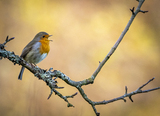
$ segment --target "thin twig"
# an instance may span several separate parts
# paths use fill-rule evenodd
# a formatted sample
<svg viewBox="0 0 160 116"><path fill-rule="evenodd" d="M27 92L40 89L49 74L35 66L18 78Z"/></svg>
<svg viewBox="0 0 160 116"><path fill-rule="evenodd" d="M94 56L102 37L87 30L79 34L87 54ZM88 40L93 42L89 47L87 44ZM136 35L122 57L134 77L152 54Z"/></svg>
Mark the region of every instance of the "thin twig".
<svg viewBox="0 0 160 116"><path fill-rule="evenodd" d="M14 39L16 37L13 37L9 39L8 40L9 36L8 37L7 35L6 40L3 44L4 45L8 42Z"/></svg>
<svg viewBox="0 0 160 116"><path fill-rule="evenodd" d="M140 12L145 13L149 12L148 11L144 11L140 10Z"/></svg>
<svg viewBox="0 0 160 116"><path fill-rule="evenodd" d="M134 7L131 9L130 10L132 13L132 15L136 15L134 13L134 8L136 7Z"/></svg>
<svg viewBox="0 0 160 116"><path fill-rule="evenodd" d="M51 92L48 97L47 99L51 99L50 98L53 93L53 90L51 90Z"/></svg>
<svg viewBox="0 0 160 116"><path fill-rule="evenodd" d="M141 10L140 9L144 1L145 0L139 0L139 2L138 6L135 11L134 13L134 7L131 9L132 13L132 15L127 25L122 33L115 44L107 55L103 60L103 61L99 63L99 65L95 71L92 75L91 78L93 82L100 71L101 69L111 56L117 48L120 43L129 29L129 28L131 25L134 19L139 12L141 12Z"/></svg>
<svg viewBox="0 0 160 116"><path fill-rule="evenodd" d="M140 90L149 83L155 79L155 77L154 77L151 79L146 83L139 87L137 91Z"/></svg>
<svg viewBox="0 0 160 116"><path fill-rule="evenodd" d="M125 94L127 94L128 89L126 85L125 88Z"/></svg>
<svg viewBox="0 0 160 116"><path fill-rule="evenodd" d="M113 102L120 100L124 100L124 98L129 97L129 99L133 102L132 96L137 94L144 93L156 90L160 89L160 87L158 87L151 89L145 90L141 90L141 89L152 81L153 81L154 78L151 79L143 85L141 86L136 90L127 94L126 93L125 91L125 94L119 97L109 100L97 102L95 102L95 105L107 104ZM124 90L126 91L126 89Z"/></svg>
<svg viewBox="0 0 160 116"><path fill-rule="evenodd" d="M66 98L72 98L78 94L78 92L75 93L69 96L66 96Z"/></svg>
<svg viewBox="0 0 160 116"><path fill-rule="evenodd" d="M2 44L0 44L0 49L4 49L6 43L14 39L14 37L13 37L9 39L8 40L9 36L7 36L5 42Z"/></svg>
<svg viewBox="0 0 160 116"><path fill-rule="evenodd" d="M70 107L75 107L70 103L68 102L70 101L68 101L66 96L64 96L56 90L53 88L52 91L61 98L68 103L67 106Z"/></svg>

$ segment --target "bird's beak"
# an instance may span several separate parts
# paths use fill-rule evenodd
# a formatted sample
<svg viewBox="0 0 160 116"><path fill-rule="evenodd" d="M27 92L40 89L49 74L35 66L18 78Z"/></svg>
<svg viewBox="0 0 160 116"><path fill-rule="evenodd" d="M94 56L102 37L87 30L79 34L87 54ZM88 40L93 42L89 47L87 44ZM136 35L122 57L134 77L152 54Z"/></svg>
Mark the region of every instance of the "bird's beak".
<svg viewBox="0 0 160 116"><path fill-rule="evenodd" d="M50 38L52 35L49 35ZM51 41L53 40L48 40Z"/></svg>

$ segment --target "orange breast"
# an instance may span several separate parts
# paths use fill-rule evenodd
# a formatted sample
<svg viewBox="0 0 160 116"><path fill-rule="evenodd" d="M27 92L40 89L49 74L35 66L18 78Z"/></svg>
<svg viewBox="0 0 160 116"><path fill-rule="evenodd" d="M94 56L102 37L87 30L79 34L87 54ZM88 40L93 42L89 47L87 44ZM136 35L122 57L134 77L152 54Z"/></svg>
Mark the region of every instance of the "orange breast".
<svg viewBox="0 0 160 116"><path fill-rule="evenodd" d="M41 42L40 51L41 54L46 53L48 54L49 50L50 52L49 40L46 38L41 39L39 42Z"/></svg>

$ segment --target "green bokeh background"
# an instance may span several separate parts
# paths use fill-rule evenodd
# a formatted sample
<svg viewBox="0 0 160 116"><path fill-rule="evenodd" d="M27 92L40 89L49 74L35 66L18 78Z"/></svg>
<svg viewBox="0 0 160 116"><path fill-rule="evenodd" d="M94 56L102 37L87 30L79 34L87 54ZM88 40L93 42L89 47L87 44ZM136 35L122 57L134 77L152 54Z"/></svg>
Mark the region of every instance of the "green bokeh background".
<svg viewBox="0 0 160 116"><path fill-rule="evenodd" d="M0 0L0 43L4 42L7 35L16 39L8 43L6 49L10 51L14 51L15 54L20 55L25 45L32 40L36 33L43 31L53 35L50 39L52 39L50 52L46 59L37 65L44 69L52 68L63 72L73 80L79 81L90 77L97 67L99 61L102 61L116 41L124 29L129 20L131 15L130 8L137 7L138 3L136 0L116 0L112 1L110 0L13 0ZM117 50L105 65L95 80L94 84L82 87L90 99L97 101L108 100L123 95L125 86L127 86L129 92L133 91L153 77L156 79L143 89L155 88L154 87L160 86L160 45L160 20L160 6L159 8L160 1L156 0L146 0L141 9L150 11L146 14L140 13L138 14ZM53 94L49 101L47 98L50 92L50 88L43 82L34 77L28 70L25 70L22 81L17 80L21 68L19 65L15 65L6 59L0 60L0 116L93 116L95 115L91 107L79 94L73 99L68 100L76 107L72 108L68 108L66 103L62 99ZM138 116L159 116L160 112L159 108L160 104L160 90L152 92L133 96L133 104L127 97L127 102L119 101L105 105L96 106L97 110L101 113L101 116ZM58 85L65 87L63 90L58 90L65 95L70 95L78 91L74 88L68 85L64 82L58 79Z"/></svg>

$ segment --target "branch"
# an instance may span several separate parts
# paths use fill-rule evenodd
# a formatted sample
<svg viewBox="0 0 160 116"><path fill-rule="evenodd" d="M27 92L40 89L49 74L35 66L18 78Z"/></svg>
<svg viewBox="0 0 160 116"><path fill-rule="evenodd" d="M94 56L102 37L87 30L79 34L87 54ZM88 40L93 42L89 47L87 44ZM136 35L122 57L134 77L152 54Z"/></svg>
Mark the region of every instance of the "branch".
<svg viewBox="0 0 160 116"><path fill-rule="evenodd" d="M75 94L68 96L64 96L55 89L61 89L64 87L59 87L58 88L56 79L59 78L66 82L69 85L75 87L79 91L81 95L92 107L96 115L96 116L100 116L100 113L98 113L95 107L97 105L106 104L119 100L124 100L122 101L126 102L126 97L130 97L128 98L133 102L132 96L140 93L144 93L160 89L160 87L155 88L146 90L141 90L141 89L155 79L153 78L143 85L138 88L137 90L130 93L127 93L128 89L126 85L125 89L125 93L124 95L110 100L106 100L98 102L93 101L87 97L87 96L82 88L83 84L84 85L92 84L103 66L108 60L115 51L122 40L124 36L127 32L136 15L140 12L145 13L149 11L144 11L140 10L141 7L144 1L145 0L136 0L139 2L138 6L134 12L134 7L131 9L132 15L127 25L115 44L111 49L102 62L99 62L99 65L95 71L90 78L80 81L74 81L72 80L66 75L60 71L56 70L52 71L53 69L54 68L50 68L48 71L32 65L27 62L21 58L17 55L14 54L14 52L6 51L4 48L6 43L15 38L11 38L9 40L7 35L6 41L2 44L0 44L0 58L6 58L13 62L14 64L18 64L21 65L26 68L31 72L39 79L44 81L50 87L51 91L48 98L49 99L53 93L53 92L61 98L66 102L68 103L67 107L74 107L70 102L69 104L68 98L72 98L78 94L76 92ZM54 79L52 78L55 77Z"/></svg>
<svg viewBox="0 0 160 116"><path fill-rule="evenodd" d="M51 90L51 92L48 98L48 100L51 96L53 92L61 98L68 103L68 107L72 107L70 106L74 107L73 106L72 104L68 102L67 98L72 98L76 95L78 94L74 94L70 96L64 96L56 90L54 89L61 89L65 87L59 87L58 88L56 79L51 79L53 78L50 74L49 75L47 71L36 66L34 66L27 62L17 55L14 54L14 52L7 51L3 48L5 48L5 44L15 38L12 38L8 39L8 35L4 43L2 44L0 44L0 59L5 58L6 58L13 62L15 66L15 64L17 64L21 65L26 68L31 72L39 79L44 81L45 83L46 81L47 86L49 86ZM49 70L50 72L52 68L50 68Z"/></svg>
<svg viewBox="0 0 160 116"><path fill-rule="evenodd" d="M107 55L103 60L102 62L99 62L99 65L95 71L92 75L89 80L91 80L91 83L93 83L93 82L100 71L104 65L109 59L111 56L115 51L125 35L129 29L129 28L131 25L134 19L139 12L142 12L142 10L140 10L140 9L142 5L145 0L138 0L139 2L138 6L135 11L134 13L134 7L131 9L130 9L132 13L132 15L127 25L124 30L121 34L114 46L112 47L110 51ZM143 11L143 13L149 12L147 11Z"/></svg>
<svg viewBox="0 0 160 116"><path fill-rule="evenodd" d="M137 94L144 93L156 90L160 89L160 87L158 87L151 89L145 90L141 90L141 89L155 79L156 78L153 78L148 81L148 82L141 86L136 90L130 93L127 93L127 87L125 87L125 94L119 97L109 100L105 101L104 99L104 101L96 102L93 104L96 105L107 104L112 102L120 100L124 100L125 103L126 101L127 100L123 98L129 97L129 99L133 102L132 96Z"/></svg>
<svg viewBox="0 0 160 116"><path fill-rule="evenodd" d="M14 37L13 37L9 39L8 40L9 36L7 36L5 42L2 44L0 44L0 49L4 49L6 47L5 44L10 41L14 39ZM1 59L1 58L0 57L0 59Z"/></svg>
<svg viewBox="0 0 160 116"><path fill-rule="evenodd" d="M60 98L64 99L64 101L68 103L67 107L75 107L70 103L69 102L67 99L68 98L72 98L78 94L76 93L70 96L64 96L56 90L53 88L52 88L51 92L48 98L48 100L51 96L53 92L56 92L54 93L60 97Z"/></svg>

